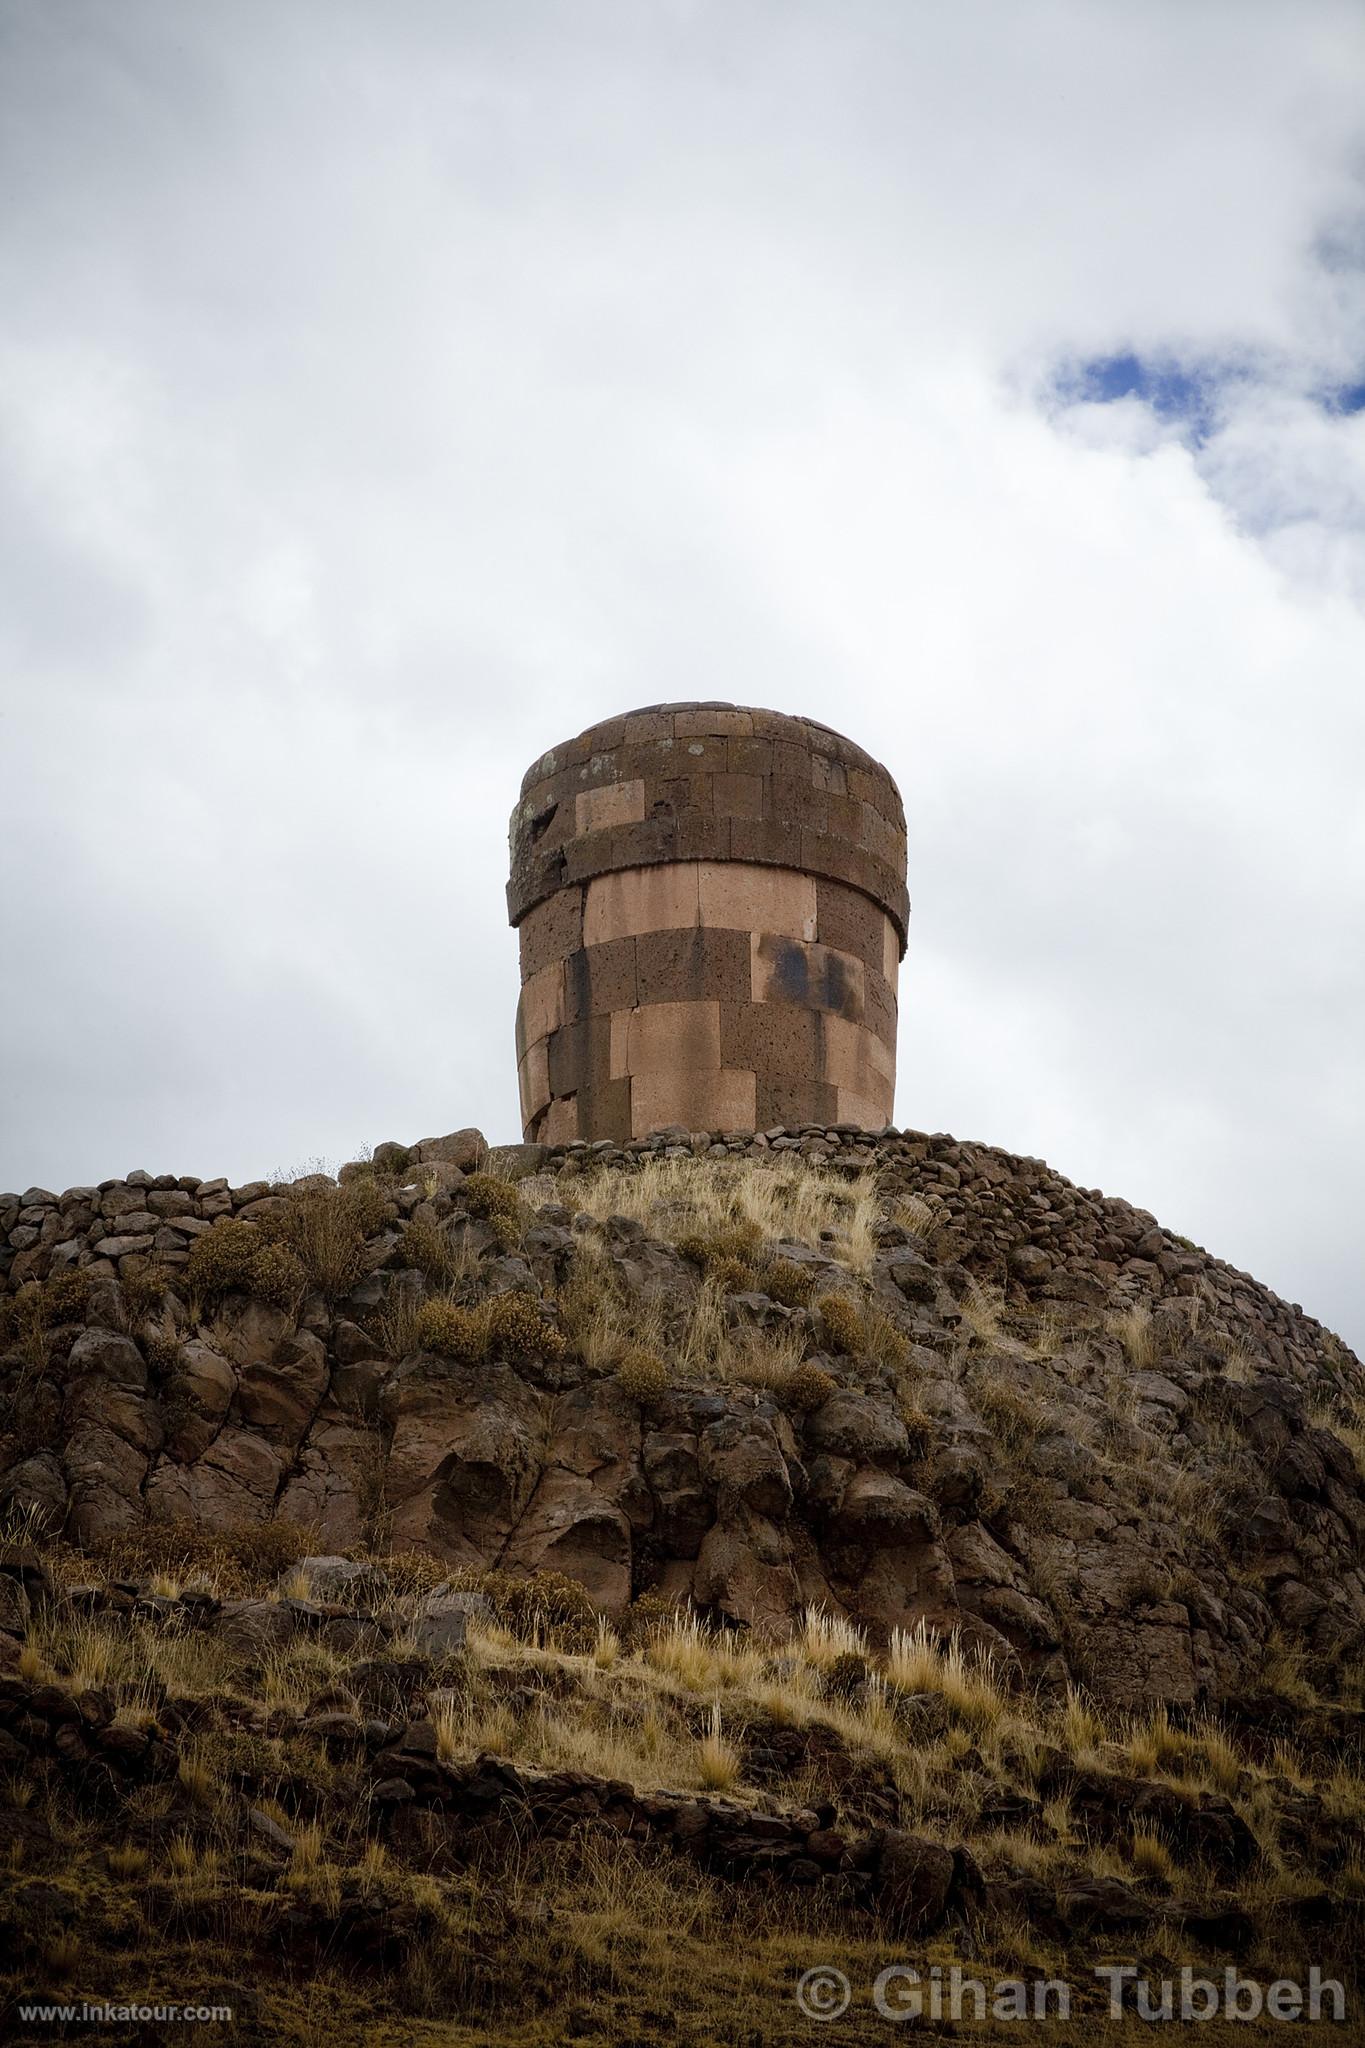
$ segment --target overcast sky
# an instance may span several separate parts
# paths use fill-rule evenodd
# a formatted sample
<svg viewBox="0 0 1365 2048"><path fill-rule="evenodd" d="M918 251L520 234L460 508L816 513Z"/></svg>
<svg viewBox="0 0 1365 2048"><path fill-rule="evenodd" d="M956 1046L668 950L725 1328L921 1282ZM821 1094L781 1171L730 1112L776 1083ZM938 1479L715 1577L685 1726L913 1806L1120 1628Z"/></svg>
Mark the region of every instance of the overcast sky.
<svg viewBox="0 0 1365 2048"><path fill-rule="evenodd" d="M913 923L903 976L897 1120L1042 1156L1074 1179L1133 1199L1363 1343L1365 632L1365 10L1325 0L539 0L0 0L0 793L3 821L0 1186L67 1186L141 1168L246 1178L478 1122L494 1140L517 1136L513 1031L518 949L504 918L506 823L523 768L548 745L613 712L675 696L749 701L831 721L888 763L907 802Z"/></svg>

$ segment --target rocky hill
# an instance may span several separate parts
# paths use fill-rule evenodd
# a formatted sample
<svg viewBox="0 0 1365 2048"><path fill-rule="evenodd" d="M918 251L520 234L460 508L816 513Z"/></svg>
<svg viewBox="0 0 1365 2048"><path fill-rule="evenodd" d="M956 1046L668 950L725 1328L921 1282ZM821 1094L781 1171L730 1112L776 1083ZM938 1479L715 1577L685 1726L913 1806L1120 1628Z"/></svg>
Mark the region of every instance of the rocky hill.
<svg viewBox="0 0 1365 2048"><path fill-rule="evenodd" d="M296 1973L323 1960L362 2039L392 2011L405 2040L430 2011L465 2013L471 2040L486 2039L508 1979L482 1956L493 1905L470 1873L500 1871L505 1947L554 1986L587 1983L575 2034L542 2011L497 2039L678 2039L645 1995L643 1899L690 1916L709 1955L731 1914L754 1938L689 2007L692 2039L804 2037L786 1978L801 1940L870 1981L877 1942L985 1940L998 1959L1085 1960L1118 1947L1163 1956L1349 1954L1361 1896L1358 1712L1365 1647L1362 1367L1308 1315L1122 1202L1075 1187L1040 1163L942 1136L836 1128L490 1151L476 1131L376 1151L339 1174L244 1186L140 1173L91 1187L0 1196L0 1511L0 1758L21 1830L3 1913L26 1984L72 1977L150 1924L165 1968L240 1980L271 1955L280 2038L310 2038ZM589 1965L592 1885L611 1892L632 1958Z"/></svg>

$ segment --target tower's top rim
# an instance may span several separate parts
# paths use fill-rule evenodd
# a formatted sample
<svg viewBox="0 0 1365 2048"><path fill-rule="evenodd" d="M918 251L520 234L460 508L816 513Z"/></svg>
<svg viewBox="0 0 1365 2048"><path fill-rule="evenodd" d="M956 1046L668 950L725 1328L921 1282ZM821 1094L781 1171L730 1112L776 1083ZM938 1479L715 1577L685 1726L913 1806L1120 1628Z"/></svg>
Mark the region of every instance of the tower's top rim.
<svg viewBox="0 0 1365 2048"><path fill-rule="evenodd" d="M859 890L886 910L904 946L907 924L905 821L899 792L888 770L848 738L817 720L724 702L675 702L639 708L599 722L547 751L527 772L510 823L509 917L514 925L557 891L615 871L679 861L736 861L808 872Z"/></svg>

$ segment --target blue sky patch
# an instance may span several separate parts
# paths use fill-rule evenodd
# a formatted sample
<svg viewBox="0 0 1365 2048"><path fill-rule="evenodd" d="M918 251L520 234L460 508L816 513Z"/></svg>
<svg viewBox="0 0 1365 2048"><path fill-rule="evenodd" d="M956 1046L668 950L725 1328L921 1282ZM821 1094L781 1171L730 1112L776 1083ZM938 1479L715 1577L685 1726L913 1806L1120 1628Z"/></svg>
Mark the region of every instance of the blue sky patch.
<svg viewBox="0 0 1365 2048"><path fill-rule="evenodd" d="M1057 374L1053 388L1064 403L1106 404L1133 397L1148 406L1158 419L1179 429L1185 439L1198 448L1203 445L1216 425L1221 396L1234 383L1242 382L1251 374L1246 365L1207 359L1183 362L1171 356L1144 356L1130 349L1070 362ZM1365 380L1315 390L1307 395L1327 412L1340 416L1365 412Z"/></svg>
<svg viewBox="0 0 1365 2048"><path fill-rule="evenodd" d="M1171 358L1143 358L1134 352L1125 351L1080 361L1059 379L1059 388L1070 402L1109 403L1132 397L1148 405L1159 419L1181 426L1197 446L1203 443L1210 432L1218 388L1238 373L1206 364L1183 365Z"/></svg>

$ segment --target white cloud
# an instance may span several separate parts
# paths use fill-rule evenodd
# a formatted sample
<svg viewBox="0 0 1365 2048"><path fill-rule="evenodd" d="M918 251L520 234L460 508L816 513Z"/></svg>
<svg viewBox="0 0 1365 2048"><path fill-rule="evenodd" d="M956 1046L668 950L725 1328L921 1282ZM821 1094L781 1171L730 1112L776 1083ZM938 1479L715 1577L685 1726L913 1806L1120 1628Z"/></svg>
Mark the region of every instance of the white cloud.
<svg viewBox="0 0 1365 2048"><path fill-rule="evenodd" d="M1347 5L925 5L266 6L197 11L130 0L123 8L11 6L1 30L0 551L9 985L0 1046L9 1083L0 1179L60 1185L140 1165L241 1175L473 1119L511 1135L516 943L503 922L505 823L524 766L548 744L611 710L672 696L729 696L828 716L888 760L908 799L915 912L901 1051L901 1117L1043 1154L1079 1179L1127 1194L1348 1330L1365 1330L1352 1205L1359 1145L1362 569L1361 418L1329 417L1313 394L1365 374L1359 232L1365 22ZM1059 365L1123 351L1242 367L1202 448L1139 403L1060 408L1049 390Z"/></svg>

